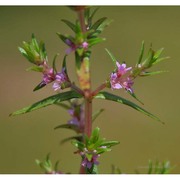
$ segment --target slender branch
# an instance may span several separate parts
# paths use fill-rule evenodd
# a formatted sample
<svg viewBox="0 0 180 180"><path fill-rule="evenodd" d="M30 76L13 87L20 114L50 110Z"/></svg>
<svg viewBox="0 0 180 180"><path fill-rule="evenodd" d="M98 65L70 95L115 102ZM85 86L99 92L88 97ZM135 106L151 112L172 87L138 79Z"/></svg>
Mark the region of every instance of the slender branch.
<svg viewBox="0 0 180 180"><path fill-rule="evenodd" d="M92 96L94 96L98 94L99 92L105 88L106 88L106 83L101 84L98 88L97 86L97 90L96 88L92 93Z"/></svg>

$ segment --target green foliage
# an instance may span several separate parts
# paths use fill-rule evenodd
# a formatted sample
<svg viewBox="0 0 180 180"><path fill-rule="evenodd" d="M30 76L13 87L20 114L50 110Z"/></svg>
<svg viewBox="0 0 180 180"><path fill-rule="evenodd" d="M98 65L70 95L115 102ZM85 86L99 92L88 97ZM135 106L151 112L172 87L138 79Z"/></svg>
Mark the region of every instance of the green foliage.
<svg viewBox="0 0 180 180"><path fill-rule="evenodd" d="M146 115L156 120L157 120L164 124L162 121L160 121L160 119L155 116L139 106L132 102L119 96L117 96L107 92L99 92L94 98L98 99L102 99L114 101L118 103L119 103L129 106L138 111L141 112Z"/></svg>
<svg viewBox="0 0 180 180"><path fill-rule="evenodd" d="M164 49L165 48L162 48L156 51L153 50L151 46L150 48L147 55L145 59L143 61L144 49L144 42L143 40L140 52L140 55L137 63L134 69L133 70L132 75L133 77L142 76L142 77L145 76L149 76L158 74L163 73L168 71L162 71L148 72L147 69L148 69L155 65L164 60L169 59L169 57L161 57L162 53Z"/></svg>
<svg viewBox="0 0 180 180"><path fill-rule="evenodd" d="M51 161L50 158L50 152L46 157L46 159L44 161L36 160L36 164L42 169L45 174L55 174L57 173L62 174L60 173L62 172L58 171L58 167L59 161L56 162L54 166L53 166Z"/></svg>
<svg viewBox="0 0 180 180"><path fill-rule="evenodd" d="M42 62L47 61L47 55L45 47L45 44L41 41L42 42L38 43L34 35L33 33L32 36L31 42L23 42L23 46L18 48L21 54L29 60L29 62L30 62L36 65L40 65ZM34 70L33 67L32 70Z"/></svg>
<svg viewBox="0 0 180 180"><path fill-rule="evenodd" d="M10 116L11 116L27 113L44 107L54 104L69 100L73 98L80 98L83 96L74 91L68 91L66 92L57 94L44 99L27 107L24 108L10 114Z"/></svg>
<svg viewBox="0 0 180 180"><path fill-rule="evenodd" d="M85 136L85 143L76 140L72 141L72 144L76 147L81 151L84 151L84 147L85 148L90 151L96 150L97 154L101 154L108 151L112 151L111 150L110 148L115 145L119 144L119 142L117 141L106 141L106 139L104 138L100 138L100 130L98 127L94 129L91 135L91 137L89 137Z"/></svg>
<svg viewBox="0 0 180 180"><path fill-rule="evenodd" d="M148 169L147 172L144 173L149 174L169 174L173 168L170 166L170 162L168 161L158 162L160 161L155 161L154 163L150 160L149 159L148 167L141 167L147 169ZM138 174L142 173L141 172L140 173L137 169L136 172Z"/></svg>

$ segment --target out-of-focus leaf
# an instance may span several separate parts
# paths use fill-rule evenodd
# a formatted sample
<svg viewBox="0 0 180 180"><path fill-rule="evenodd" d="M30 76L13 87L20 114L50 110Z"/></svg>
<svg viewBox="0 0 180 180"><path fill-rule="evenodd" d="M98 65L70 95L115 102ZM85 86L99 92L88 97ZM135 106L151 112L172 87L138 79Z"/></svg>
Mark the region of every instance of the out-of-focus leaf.
<svg viewBox="0 0 180 180"><path fill-rule="evenodd" d="M113 63L115 68L117 68L116 62L116 58L115 57L109 50L105 48L106 51L110 57Z"/></svg>
<svg viewBox="0 0 180 180"><path fill-rule="evenodd" d="M92 132L92 134L89 140L90 145L91 144L96 143L96 140L97 142L99 138L99 134L100 128L96 127L98 128L95 128Z"/></svg>
<svg viewBox="0 0 180 180"><path fill-rule="evenodd" d="M105 146L110 147L116 145L120 143L119 141L106 141L102 143L101 146Z"/></svg>
<svg viewBox="0 0 180 180"><path fill-rule="evenodd" d="M56 63L56 59L58 55L59 56L58 52L54 57L53 60L53 67L52 65L54 73L57 73Z"/></svg>
<svg viewBox="0 0 180 180"><path fill-rule="evenodd" d="M129 106L138 111L158 121L162 123L163 124L165 123L161 121L160 120L160 119L155 116L139 106L132 102L119 96L117 96L107 92L101 92L97 94L94 98L98 99L102 99L114 101L118 103L119 103Z"/></svg>
<svg viewBox="0 0 180 180"><path fill-rule="evenodd" d="M43 71L43 67L39 66L33 66L25 70L29 71L42 72Z"/></svg>
<svg viewBox="0 0 180 180"><path fill-rule="evenodd" d="M96 30L107 18L108 17L104 17L102 18L101 18L94 23L91 28L91 29L95 29Z"/></svg>
<svg viewBox="0 0 180 180"><path fill-rule="evenodd" d="M63 124L58 126L57 126L54 128L55 130L61 128L70 129L75 131L76 133L78 130L79 129L77 125L71 124Z"/></svg>
<svg viewBox="0 0 180 180"><path fill-rule="evenodd" d="M71 141L72 144L80 150L82 150L83 151L85 146L84 143L81 142L76 140Z"/></svg>
<svg viewBox="0 0 180 180"><path fill-rule="evenodd" d="M154 65L164 60L169 59L171 58L169 57L161 57L163 58L159 58L152 64Z"/></svg>
<svg viewBox="0 0 180 180"><path fill-rule="evenodd" d="M144 52L144 41L142 41L141 49L140 52L139 59L137 65L141 63Z"/></svg>
<svg viewBox="0 0 180 180"><path fill-rule="evenodd" d="M88 40L88 47L91 47L95 45L104 41L105 41L105 38L100 38L96 37L98 38L92 38Z"/></svg>
<svg viewBox="0 0 180 180"><path fill-rule="evenodd" d="M93 112L92 118L93 123L97 117L105 110L103 109L101 109L99 110L94 113Z"/></svg>
<svg viewBox="0 0 180 180"><path fill-rule="evenodd" d="M61 144L63 144L67 142L75 139L76 140L82 142L83 140L83 136L81 135L79 136L74 136L66 138L61 141Z"/></svg>
<svg viewBox="0 0 180 180"><path fill-rule="evenodd" d="M68 26L75 32L76 32L76 28L75 24L74 24L67 20L63 19L60 21L62 21Z"/></svg>
<svg viewBox="0 0 180 180"><path fill-rule="evenodd" d="M141 76L149 76L163 73L168 72L168 71L163 70L165 71L160 71L148 72L144 72L139 75Z"/></svg>
<svg viewBox="0 0 180 180"><path fill-rule="evenodd" d="M27 113L44 107L54 104L68 100L69 100L73 98L80 98L83 96L74 91L68 91L66 92L60 93L49 97L42 100L29 106L12 113L9 115L11 116Z"/></svg>

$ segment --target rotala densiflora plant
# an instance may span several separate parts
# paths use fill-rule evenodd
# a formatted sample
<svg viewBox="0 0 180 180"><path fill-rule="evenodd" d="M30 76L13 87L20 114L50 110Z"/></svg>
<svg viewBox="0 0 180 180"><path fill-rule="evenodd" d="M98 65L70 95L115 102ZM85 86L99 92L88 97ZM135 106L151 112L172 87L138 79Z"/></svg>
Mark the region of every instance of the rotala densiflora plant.
<svg viewBox="0 0 180 180"><path fill-rule="evenodd" d="M67 49L64 52L64 58L60 60L62 64L61 68L56 66L56 62L58 58L58 54L55 55L53 60L49 60L46 51L44 42L40 41L37 41L33 33L30 42L23 42L19 49L20 53L33 65L27 70L35 71L42 74L42 78L39 82L39 84L35 86L34 91L37 91L46 86L52 86L52 90L55 94L37 102L29 106L12 113L11 116L27 113L47 106L56 104L63 108L65 108L71 117L66 124L61 124L54 129L66 128L73 130L77 134L62 141L71 141L72 145L76 147L75 155L80 157L82 160L80 166L80 174L97 174L98 172L99 157L104 155L102 154L111 150L112 146L119 144L119 141L107 140L100 136L100 127L92 128L93 121L105 110L100 108L97 112L92 112L93 100L95 99L113 101L120 104L126 105L164 124L161 120L143 108L141 107L142 103L136 96L136 91L133 86L137 78L155 75L165 71L158 71L154 72L150 71L151 67L168 58L169 57L161 57L164 48L154 51L151 45L146 56L144 53L144 41L142 43L139 57L135 65L130 66L123 62L118 60L113 54L111 50L105 49L108 58L112 60L113 68L109 70L109 76L104 78L104 82L101 82L97 88L92 89L91 68L91 57L92 47L106 40L100 36L103 31L111 22L105 16L95 21L94 17L98 9L94 9L90 7L82 6L72 6L71 9L77 13L77 19L74 23L64 19L61 20L72 30L72 35L57 33L58 38L67 45ZM55 173L59 174L63 173L57 168L58 162L54 167L51 163L49 153L45 160L43 161L36 160L37 164L43 169L45 173ZM75 84L75 80L69 77L68 72L72 70L65 65L68 60L69 54L74 54L75 67L76 75L77 73L78 84ZM138 105L122 97L113 94L114 90L121 91L125 91L137 101ZM113 93L106 92L105 89L111 89ZM152 168L148 171L152 172Z"/></svg>

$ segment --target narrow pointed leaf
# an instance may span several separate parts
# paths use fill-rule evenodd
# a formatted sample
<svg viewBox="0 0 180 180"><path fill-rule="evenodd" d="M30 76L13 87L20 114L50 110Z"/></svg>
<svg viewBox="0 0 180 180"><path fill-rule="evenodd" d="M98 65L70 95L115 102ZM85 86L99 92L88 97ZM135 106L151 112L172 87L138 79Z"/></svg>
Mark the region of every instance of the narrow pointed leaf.
<svg viewBox="0 0 180 180"><path fill-rule="evenodd" d="M163 73L167 72L169 71L164 71L166 70L162 71L158 71L150 72L145 72L142 74L139 75L141 76L149 76Z"/></svg>
<svg viewBox="0 0 180 180"><path fill-rule="evenodd" d="M116 145L120 143L119 141L106 141L102 143L101 146L105 146L110 147Z"/></svg>
<svg viewBox="0 0 180 180"><path fill-rule="evenodd" d="M170 57L161 57L163 58L159 58L152 64L154 65L158 63L167 59L170 59Z"/></svg>
<svg viewBox="0 0 180 180"><path fill-rule="evenodd" d="M71 106L68 105L64 103L59 102L61 103L55 103L55 105L57 105L67 110L71 109Z"/></svg>
<svg viewBox="0 0 180 180"><path fill-rule="evenodd" d="M142 41L142 43L140 53L139 59L137 65L141 63L144 52L144 41Z"/></svg>
<svg viewBox="0 0 180 180"><path fill-rule="evenodd" d="M54 73L57 73L56 64L56 59L59 54L58 53L54 56L53 61L53 69Z"/></svg>
<svg viewBox="0 0 180 180"><path fill-rule="evenodd" d="M60 143L63 144L67 142L72 140L76 140L82 142L83 140L83 136L81 135L79 136L74 136L63 139Z"/></svg>
<svg viewBox="0 0 180 180"><path fill-rule="evenodd" d="M70 129L75 131L79 131L77 130L79 129L77 125L71 124L64 124L60 125L54 128L55 130L61 128Z"/></svg>
<svg viewBox="0 0 180 180"><path fill-rule="evenodd" d="M114 55L107 49L105 48L106 51L110 57L113 62L113 63L116 69L117 66L116 65L116 59Z"/></svg>
<svg viewBox="0 0 180 180"><path fill-rule="evenodd" d="M74 91L68 91L66 92L60 93L49 97L44 99L29 106L12 113L9 115L11 116L27 113L44 107L54 104L68 100L72 99L73 98L80 98L83 96Z"/></svg>
<svg viewBox="0 0 180 180"><path fill-rule="evenodd" d="M25 70L29 71L42 72L43 71L43 67L37 66L33 66Z"/></svg>
<svg viewBox="0 0 180 180"><path fill-rule="evenodd" d="M67 75L68 75L67 70L66 59L67 55L65 55L63 60L62 69L64 69L64 71L66 74Z"/></svg>
<svg viewBox="0 0 180 180"><path fill-rule="evenodd" d="M105 38L93 38L89 40L88 41L88 42L89 45L87 46L91 47L95 45L104 41L105 41Z"/></svg>
<svg viewBox="0 0 180 180"><path fill-rule="evenodd" d="M62 21L68 26L75 32L76 32L76 28L75 24L74 24L67 20L63 19L60 21Z"/></svg>
<svg viewBox="0 0 180 180"><path fill-rule="evenodd" d="M155 53L153 57L153 58L155 61L159 58L162 53L164 49L165 48L162 48L157 51Z"/></svg>
<svg viewBox="0 0 180 180"><path fill-rule="evenodd" d="M112 93L105 92L101 92L97 94L94 98L98 99L102 99L114 101L118 103L119 103L129 106L138 111L156 120L157 120L164 124L162 121L160 121L160 119L155 116L139 106L132 102L119 96L111 94Z"/></svg>
<svg viewBox="0 0 180 180"><path fill-rule="evenodd" d="M107 18L108 17L104 17L102 18L101 18L94 23L91 28L91 29L95 29L96 30Z"/></svg>
<svg viewBox="0 0 180 180"><path fill-rule="evenodd" d="M129 91L127 91L128 93L129 94L139 102L143 105L145 104L140 100L139 100L135 94L136 93L132 93Z"/></svg>
<svg viewBox="0 0 180 180"><path fill-rule="evenodd" d="M36 91L46 86L46 82L45 84L43 81L37 85L33 90L34 91Z"/></svg>
<svg viewBox="0 0 180 180"><path fill-rule="evenodd" d="M99 110L94 113L93 112L92 119L93 123L95 120L95 119L106 109L101 109Z"/></svg>

